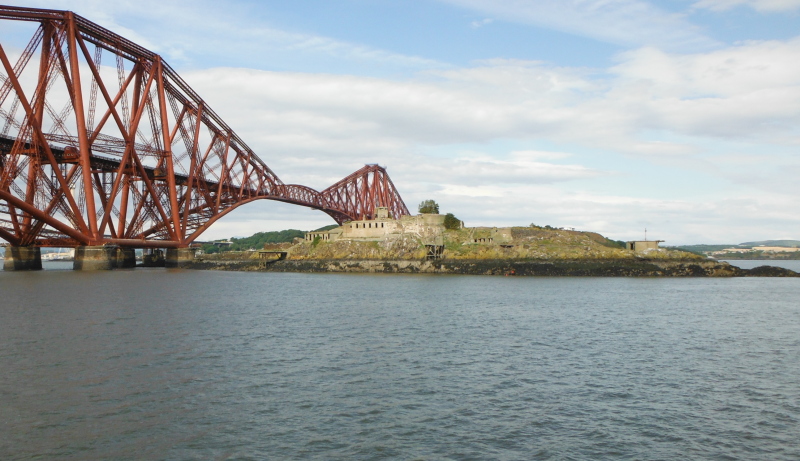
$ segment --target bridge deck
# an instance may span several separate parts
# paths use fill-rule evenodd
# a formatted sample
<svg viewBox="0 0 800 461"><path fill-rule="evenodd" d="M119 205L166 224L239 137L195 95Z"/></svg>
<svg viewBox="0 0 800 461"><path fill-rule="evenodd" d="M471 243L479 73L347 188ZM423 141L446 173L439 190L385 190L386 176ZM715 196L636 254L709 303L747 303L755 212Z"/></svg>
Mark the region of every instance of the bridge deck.
<svg viewBox="0 0 800 461"><path fill-rule="evenodd" d="M119 171L121 161L112 157L97 155L94 151L91 155L91 167L97 171L112 173ZM69 156L66 148L53 145L49 145L56 159L59 164L67 164L76 163L76 159ZM15 141L15 139L0 135L0 166L2 166L4 157L10 153ZM157 179L158 169L154 167L143 165L143 169L151 180ZM184 174L175 173L174 177L177 185L184 185L188 184L188 176ZM24 154L31 155L30 144L26 142ZM216 182L205 180L210 185L217 185Z"/></svg>

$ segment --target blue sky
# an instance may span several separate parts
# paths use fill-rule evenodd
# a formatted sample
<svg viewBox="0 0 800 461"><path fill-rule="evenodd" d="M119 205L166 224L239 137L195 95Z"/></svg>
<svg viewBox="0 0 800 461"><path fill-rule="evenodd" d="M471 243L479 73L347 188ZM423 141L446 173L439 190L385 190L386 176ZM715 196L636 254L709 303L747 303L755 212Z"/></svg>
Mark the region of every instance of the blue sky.
<svg viewBox="0 0 800 461"><path fill-rule="evenodd" d="M322 189L366 163L384 164L411 209L428 197L472 226L546 224L596 231L615 239L642 238L645 226L649 237L664 239L669 244L735 242L773 238L800 238L800 159L800 0L493 0L177 1L73 1L22 1L24 6L72 10L161 54L284 181ZM211 227L204 238L219 238L290 227L308 229L331 223L325 214L266 200L245 206ZM4 43L30 38L9 27L0 33Z"/></svg>

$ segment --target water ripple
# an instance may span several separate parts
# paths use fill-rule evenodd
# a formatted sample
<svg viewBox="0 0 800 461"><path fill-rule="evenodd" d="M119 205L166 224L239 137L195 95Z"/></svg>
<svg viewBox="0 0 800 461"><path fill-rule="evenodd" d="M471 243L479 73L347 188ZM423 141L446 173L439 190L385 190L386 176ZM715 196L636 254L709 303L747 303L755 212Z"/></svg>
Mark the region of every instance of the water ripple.
<svg viewBox="0 0 800 461"><path fill-rule="evenodd" d="M796 435L800 432L800 307L796 302L800 284L796 279L684 280L578 278L520 278L223 273L139 270L91 275L56 270L36 274L0 273L0 422L0 459L482 459L756 459L791 460L800 458Z"/></svg>

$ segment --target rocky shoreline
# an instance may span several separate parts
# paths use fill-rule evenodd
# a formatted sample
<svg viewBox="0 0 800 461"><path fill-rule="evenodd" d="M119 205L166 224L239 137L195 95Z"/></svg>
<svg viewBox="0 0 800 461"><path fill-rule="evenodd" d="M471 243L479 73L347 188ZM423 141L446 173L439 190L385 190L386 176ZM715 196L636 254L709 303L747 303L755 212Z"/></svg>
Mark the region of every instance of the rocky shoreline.
<svg viewBox="0 0 800 461"><path fill-rule="evenodd" d="M316 260L295 260L263 261L253 260L201 260L189 263L185 267L190 269L262 272L300 272L321 273L325 272L364 273L447 274L518 276L588 276L621 277L800 277L798 273L787 269L770 266L762 266L747 270L719 261L651 260L642 259L620 260L467 260L460 259L431 260L346 260L340 259Z"/></svg>

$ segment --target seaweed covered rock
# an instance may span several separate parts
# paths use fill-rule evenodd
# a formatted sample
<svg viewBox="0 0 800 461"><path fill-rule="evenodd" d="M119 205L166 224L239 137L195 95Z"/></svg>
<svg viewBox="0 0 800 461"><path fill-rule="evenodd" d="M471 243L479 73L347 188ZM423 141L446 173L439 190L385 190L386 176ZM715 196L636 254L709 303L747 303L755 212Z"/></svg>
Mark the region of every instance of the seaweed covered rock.
<svg viewBox="0 0 800 461"><path fill-rule="evenodd" d="M744 275L750 277L800 277L800 274L792 270L779 267L764 265L766 266L759 266L755 268L744 271Z"/></svg>

